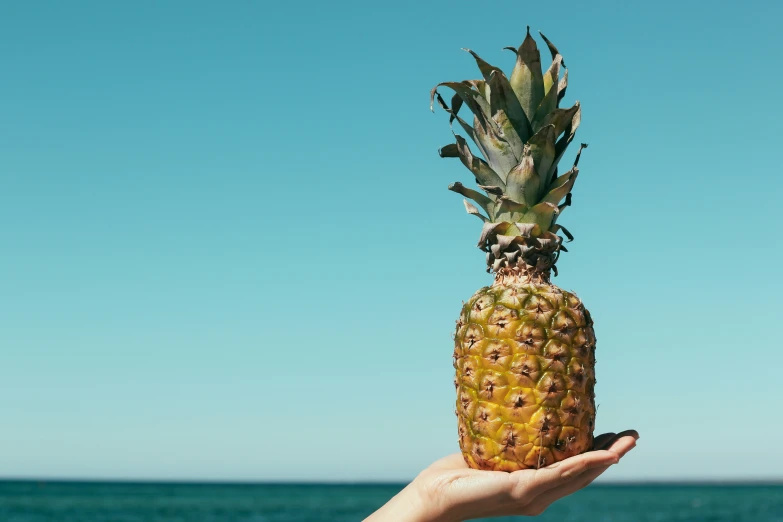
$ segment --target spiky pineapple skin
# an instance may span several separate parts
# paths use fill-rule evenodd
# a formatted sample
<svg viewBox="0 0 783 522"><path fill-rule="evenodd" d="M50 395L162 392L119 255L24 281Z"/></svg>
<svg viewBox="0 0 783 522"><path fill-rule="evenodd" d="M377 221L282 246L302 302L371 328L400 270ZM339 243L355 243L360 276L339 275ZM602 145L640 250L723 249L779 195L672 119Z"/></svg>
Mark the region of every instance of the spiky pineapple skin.
<svg viewBox="0 0 783 522"><path fill-rule="evenodd" d="M595 336L591 317L581 301L573 294L548 283L497 282L493 285L482 288L463 306L455 336L454 365L456 372L458 431L461 450L468 465L475 469L509 471L542 467L589 450L592 446L595 417Z"/></svg>

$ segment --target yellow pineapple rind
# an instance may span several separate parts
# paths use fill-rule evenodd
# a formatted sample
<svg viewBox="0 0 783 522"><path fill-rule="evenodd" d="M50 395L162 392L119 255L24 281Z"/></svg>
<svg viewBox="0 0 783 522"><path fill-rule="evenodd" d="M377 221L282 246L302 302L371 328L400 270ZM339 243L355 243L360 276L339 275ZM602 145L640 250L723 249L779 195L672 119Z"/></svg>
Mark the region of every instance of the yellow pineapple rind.
<svg viewBox="0 0 783 522"><path fill-rule="evenodd" d="M454 366L456 370L457 408L460 447L468 466L478 469L508 471L542 467L591 449L595 417L595 338L592 319L582 303L576 296L544 281L537 283L499 280L493 286L482 288L464 305L455 333Z"/></svg>

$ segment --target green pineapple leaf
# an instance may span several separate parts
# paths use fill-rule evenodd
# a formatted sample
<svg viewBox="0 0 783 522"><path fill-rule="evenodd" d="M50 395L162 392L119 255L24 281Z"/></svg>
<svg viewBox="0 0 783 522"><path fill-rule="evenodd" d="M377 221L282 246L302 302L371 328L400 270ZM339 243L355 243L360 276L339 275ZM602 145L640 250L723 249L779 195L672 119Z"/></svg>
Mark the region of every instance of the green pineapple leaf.
<svg viewBox="0 0 783 522"><path fill-rule="evenodd" d="M539 34L545 42L549 50L553 61L555 60L556 56L560 54L558 50L550 40L539 30ZM566 66L565 63L561 60L562 65L565 69Z"/></svg>
<svg viewBox="0 0 783 522"><path fill-rule="evenodd" d="M554 124L556 137L560 136L572 121L574 116L579 109L579 103L578 100L572 108L556 108L544 117L535 130L537 132L543 127Z"/></svg>
<svg viewBox="0 0 783 522"><path fill-rule="evenodd" d="M456 143L452 143L441 147L438 151L440 158L455 157L459 157L459 152Z"/></svg>
<svg viewBox="0 0 783 522"><path fill-rule="evenodd" d="M540 181L534 165L534 161L533 157L528 150L519 164L512 169L507 178L506 192L509 197L514 200L525 204L531 208L537 201Z"/></svg>
<svg viewBox="0 0 783 522"><path fill-rule="evenodd" d="M494 118L498 111L503 111L511 122L518 137L523 143L531 134L529 121L509 81L501 69L486 62L470 49L463 49L473 56L484 78L485 84L489 89L484 93L490 102L490 115Z"/></svg>
<svg viewBox="0 0 783 522"><path fill-rule="evenodd" d="M478 217L485 222L489 221L487 217L483 216L475 206L470 203L467 199L463 199L463 203L468 214L474 215Z"/></svg>
<svg viewBox="0 0 783 522"><path fill-rule="evenodd" d="M501 180L505 180L509 172L518 162L517 156L514 153L513 147L501 135L500 130L494 120L481 122L478 117L475 117L473 126L474 132L474 141L489 165L500 176Z"/></svg>
<svg viewBox="0 0 783 522"><path fill-rule="evenodd" d="M489 83L489 79L492 72L500 70L499 68L490 64L478 56L475 52L470 49L466 48L461 49L471 54L475 60L480 71L485 81Z"/></svg>
<svg viewBox="0 0 783 522"><path fill-rule="evenodd" d="M543 79L545 95L537 109L533 121L533 126L535 127L546 118L548 114L557 108L559 74L562 57L557 55L548 70Z"/></svg>
<svg viewBox="0 0 783 522"><path fill-rule="evenodd" d="M476 142L475 133L473 127L463 120L458 114L458 112L463 103L462 98L459 94L455 94L452 98L452 102L451 107L447 104L439 93L435 90L434 97L445 111L450 114L449 124L452 125L455 118L463 129L474 142ZM431 101L431 107L432 105L432 99Z"/></svg>
<svg viewBox="0 0 783 522"><path fill-rule="evenodd" d="M568 79L568 70L566 69L563 77L560 81L558 85L557 105L559 106L560 101L562 100L565 95L567 87ZM564 68L566 66L563 64Z"/></svg>
<svg viewBox="0 0 783 522"><path fill-rule="evenodd" d="M561 232L565 235L568 240L568 242L570 242L574 240L574 236L570 233L570 231L563 226L558 224L556 224L552 226L550 230L554 233Z"/></svg>
<svg viewBox="0 0 783 522"><path fill-rule="evenodd" d="M531 36L528 26L526 38L516 51L517 60L510 79L510 84L519 101L528 121L533 121L536 111L545 95L540 57L535 41Z"/></svg>
<svg viewBox="0 0 783 522"><path fill-rule="evenodd" d="M483 160L473 156L465 139L458 135L455 135L457 142L457 146L458 154L462 162L474 175L480 185L494 185L505 189L505 184L491 167Z"/></svg>
<svg viewBox="0 0 783 522"><path fill-rule="evenodd" d="M557 142L555 147L556 151L554 165L556 167L565 152L568 146L573 140L577 129L581 121L581 106L578 106L571 119L566 125L564 130L564 134Z"/></svg>
<svg viewBox="0 0 783 522"><path fill-rule="evenodd" d="M490 108L493 119L504 132L504 138L512 145L519 144L516 150L517 156L521 157L522 145L532 134L530 124L505 75L500 71L493 71L488 82L490 95ZM500 122L501 115L510 124L505 126Z"/></svg>
<svg viewBox="0 0 783 522"><path fill-rule="evenodd" d="M474 201L491 217L492 217L494 211L495 203L493 200L477 191L466 187L461 182L456 182L448 186L448 189L452 191L460 194Z"/></svg>
<svg viewBox="0 0 783 522"><path fill-rule="evenodd" d="M487 185L479 185L480 188L492 196L500 197L504 195L504 188L499 186Z"/></svg>
<svg viewBox="0 0 783 522"><path fill-rule="evenodd" d="M547 125L537 132L528 142L528 146L533 160L536 173L539 175L539 193L536 195L540 197L541 193L547 189L550 177L550 173L555 157L555 143L556 137L554 125Z"/></svg>
<svg viewBox="0 0 783 522"><path fill-rule="evenodd" d="M490 116L490 107L488 102L482 94L469 83L465 82L442 82L434 87L431 91L430 96L430 107L433 111L433 103L436 96L440 94L437 91L438 87L443 86L450 88L458 95L473 114L483 122L487 120ZM439 102L443 99L438 96ZM440 104L446 108L444 104Z"/></svg>
<svg viewBox="0 0 783 522"><path fill-rule="evenodd" d="M506 221L513 222L519 220L521 217L528 209L527 205L513 200L507 196L503 195L498 198L498 202L495 208L495 212L493 217L493 221Z"/></svg>
<svg viewBox="0 0 783 522"><path fill-rule="evenodd" d="M559 210L558 206L549 202L541 202L530 208L530 209L523 217L521 221L527 223L534 223L540 226L541 229L545 231L550 229L554 222L555 217L559 214Z"/></svg>
<svg viewBox="0 0 783 522"><path fill-rule="evenodd" d="M570 193L578 175L579 171L577 168L573 168L567 173L563 175L565 179L563 183L552 188L542 200L542 202L548 202L556 205Z"/></svg>

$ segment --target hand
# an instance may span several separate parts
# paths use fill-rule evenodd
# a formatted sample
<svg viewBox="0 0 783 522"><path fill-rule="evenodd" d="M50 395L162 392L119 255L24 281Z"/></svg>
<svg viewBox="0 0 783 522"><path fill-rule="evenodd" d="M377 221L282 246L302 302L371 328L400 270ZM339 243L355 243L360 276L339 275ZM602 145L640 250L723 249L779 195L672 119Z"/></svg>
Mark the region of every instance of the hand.
<svg viewBox="0 0 783 522"><path fill-rule="evenodd" d="M460 454L454 454L437 461L427 468L408 486L369 518L365 522L393 521L398 522L459 522L475 518L520 515L534 516L540 514L552 503L587 486L634 447L639 436L636 431L630 430L618 434L609 433L598 436L594 441L594 450L572 457L537 470L532 469L513 472L480 471L469 468Z"/></svg>

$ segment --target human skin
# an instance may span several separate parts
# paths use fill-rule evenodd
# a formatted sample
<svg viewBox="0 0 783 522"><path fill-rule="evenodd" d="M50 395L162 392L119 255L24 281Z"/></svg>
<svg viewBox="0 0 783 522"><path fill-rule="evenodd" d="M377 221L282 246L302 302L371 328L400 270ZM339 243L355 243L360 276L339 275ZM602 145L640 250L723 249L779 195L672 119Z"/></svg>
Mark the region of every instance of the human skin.
<svg viewBox="0 0 783 522"><path fill-rule="evenodd" d="M477 518L520 515L525 516L536 516L545 511L552 503L585 487L618 461L635 446L639 436L633 429L619 433L606 433L595 438L593 450L539 469L520 470L510 473L498 471L482 471L469 468L460 453L448 456L435 462L423 471L399 493L377 511L367 518L364 522L460 522Z"/></svg>

